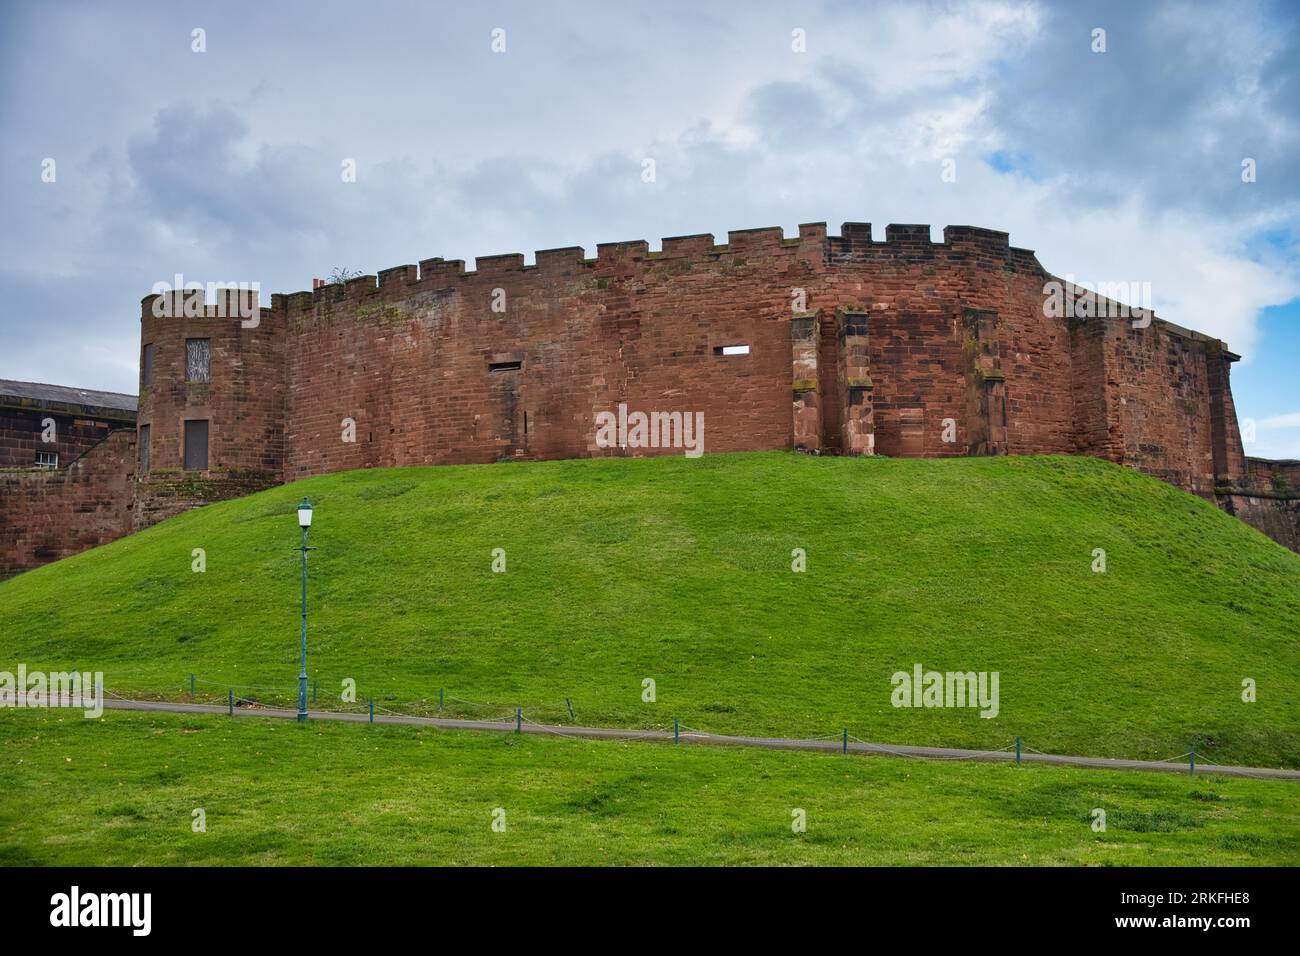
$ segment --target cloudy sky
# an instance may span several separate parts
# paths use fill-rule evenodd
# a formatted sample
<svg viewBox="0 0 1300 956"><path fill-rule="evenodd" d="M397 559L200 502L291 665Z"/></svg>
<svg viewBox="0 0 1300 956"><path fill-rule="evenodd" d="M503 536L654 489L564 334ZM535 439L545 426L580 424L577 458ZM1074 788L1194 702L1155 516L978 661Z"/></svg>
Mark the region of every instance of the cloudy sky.
<svg viewBox="0 0 1300 956"><path fill-rule="evenodd" d="M1238 411L1259 429L1248 454L1300 458L1300 13L1294 3L889 3L519 2L4 2L0 15L0 377L135 392L139 301L160 280L255 281L268 293L297 291L339 267L368 272L429 257L462 258L563 246L666 236L761 226L871 220L880 239L887 223L971 224L1006 230L1053 272L1086 281L1148 281L1160 316L1223 338L1245 358L1233 372ZM1254 160L1255 182L1243 182L1243 160ZM645 159L655 160L654 183L642 179ZM356 182L343 181L346 161L355 162Z"/></svg>

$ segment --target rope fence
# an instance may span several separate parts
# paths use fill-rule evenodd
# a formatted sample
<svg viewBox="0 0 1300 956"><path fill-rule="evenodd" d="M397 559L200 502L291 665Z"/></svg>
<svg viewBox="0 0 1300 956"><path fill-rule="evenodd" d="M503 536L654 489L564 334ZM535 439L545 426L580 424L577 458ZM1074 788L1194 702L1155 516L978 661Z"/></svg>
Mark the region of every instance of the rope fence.
<svg viewBox="0 0 1300 956"><path fill-rule="evenodd" d="M320 707L320 679L316 677L308 688L309 714L367 716L373 724L376 714L398 718L468 720L500 725L503 730L513 724L515 733L522 733L525 724L534 732L594 743L599 735L570 731L558 720L543 719L537 710L467 699L445 693L440 687L436 699L430 696L408 701L378 700L372 697L362 700L346 700L340 695L325 695L330 707ZM740 734L720 734L685 725L675 718L672 724L647 729L589 727L578 724L572 698L564 697L562 707L547 708L548 713L569 714L574 731L609 730L611 739L630 741L658 739L737 742L775 740L787 745L818 744L839 740L841 752L875 753L924 760L949 761L981 760L1014 751L1014 763L1021 764L1022 751L1049 758L1057 756L1026 745L1019 736L1001 748L952 754L913 752L964 748L892 746L868 741L854 735L845 728L838 732L809 737L752 736ZM225 703L232 716L237 705L247 710L260 709L294 713L299 707L299 689L261 685L245 685L214 681L191 675L189 682L190 699ZM1198 760L1205 767L1227 766L1205 758L1205 748L1193 746L1188 751L1158 760L1131 758L1140 763L1159 764L1186 762L1189 775L1195 775ZM1233 774L1269 778L1267 770L1232 766ZM105 695L127 703L133 700L105 688ZM244 696L234 691L266 691L264 696ZM226 693L199 691L199 687L221 689Z"/></svg>

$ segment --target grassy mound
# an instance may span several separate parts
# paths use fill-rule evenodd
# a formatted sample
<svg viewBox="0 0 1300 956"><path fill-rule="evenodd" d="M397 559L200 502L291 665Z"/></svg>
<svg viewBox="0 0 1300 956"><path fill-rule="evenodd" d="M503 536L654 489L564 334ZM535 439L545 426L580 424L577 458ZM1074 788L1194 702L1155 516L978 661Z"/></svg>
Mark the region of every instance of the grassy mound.
<svg viewBox="0 0 1300 956"><path fill-rule="evenodd" d="M870 741L998 748L1018 735L1039 751L1160 759L1196 748L1209 761L1300 767L1300 558L1206 503L1154 479L1092 459L1055 457L939 460L825 459L768 453L357 471L319 477L180 515L151 530L0 583L0 668L101 670L115 692L187 698L190 674L198 674L200 696L291 700L298 670L298 532L292 512L304 494L313 502L308 668L320 687L319 707L338 706L343 679L356 680L358 700L395 710L431 711L445 688L444 712L469 716L511 716L518 705L531 720L570 721L566 697L580 723L651 727L681 724L716 732L814 736L848 731ZM987 720L973 708L899 708L891 705L891 675L919 664L931 670L999 672L999 713ZM806 551L806 572L792 572L792 550ZM1242 702L1245 679L1256 682L1258 701ZM492 572L494 549L504 549L506 571ZM1094 549L1105 550L1106 573L1094 573ZM193 571L195 549L204 549L206 571ZM655 702L645 701L645 679L654 680Z"/></svg>

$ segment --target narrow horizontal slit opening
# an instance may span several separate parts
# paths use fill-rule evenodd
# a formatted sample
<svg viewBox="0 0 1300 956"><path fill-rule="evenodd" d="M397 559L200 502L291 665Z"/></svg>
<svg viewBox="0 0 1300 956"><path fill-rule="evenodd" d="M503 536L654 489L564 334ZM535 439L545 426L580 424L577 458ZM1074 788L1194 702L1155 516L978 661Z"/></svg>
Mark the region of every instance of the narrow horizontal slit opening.
<svg viewBox="0 0 1300 956"><path fill-rule="evenodd" d="M489 363L489 371L493 372L512 371L516 371L521 369L522 365L522 361L508 361L504 362Z"/></svg>
<svg viewBox="0 0 1300 956"><path fill-rule="evenodd" d="M729 345L716 346L713 354L722 356L741 355L747 355L751 352L749 344L733 344Z"/></svg>

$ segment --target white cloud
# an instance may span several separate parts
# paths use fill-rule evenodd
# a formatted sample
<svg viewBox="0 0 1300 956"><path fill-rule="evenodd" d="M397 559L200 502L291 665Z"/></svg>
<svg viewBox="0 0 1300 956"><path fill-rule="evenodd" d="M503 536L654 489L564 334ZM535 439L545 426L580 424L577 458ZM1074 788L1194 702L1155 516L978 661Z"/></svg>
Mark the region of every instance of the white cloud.
<svg viewBox="0 0 1300 956"><path fill-rule="evenodd" d="M1270 417L1257 422L1257 428L1264 430L1287 429L1300 429L1300 412L1296 412Z"/></svg>

